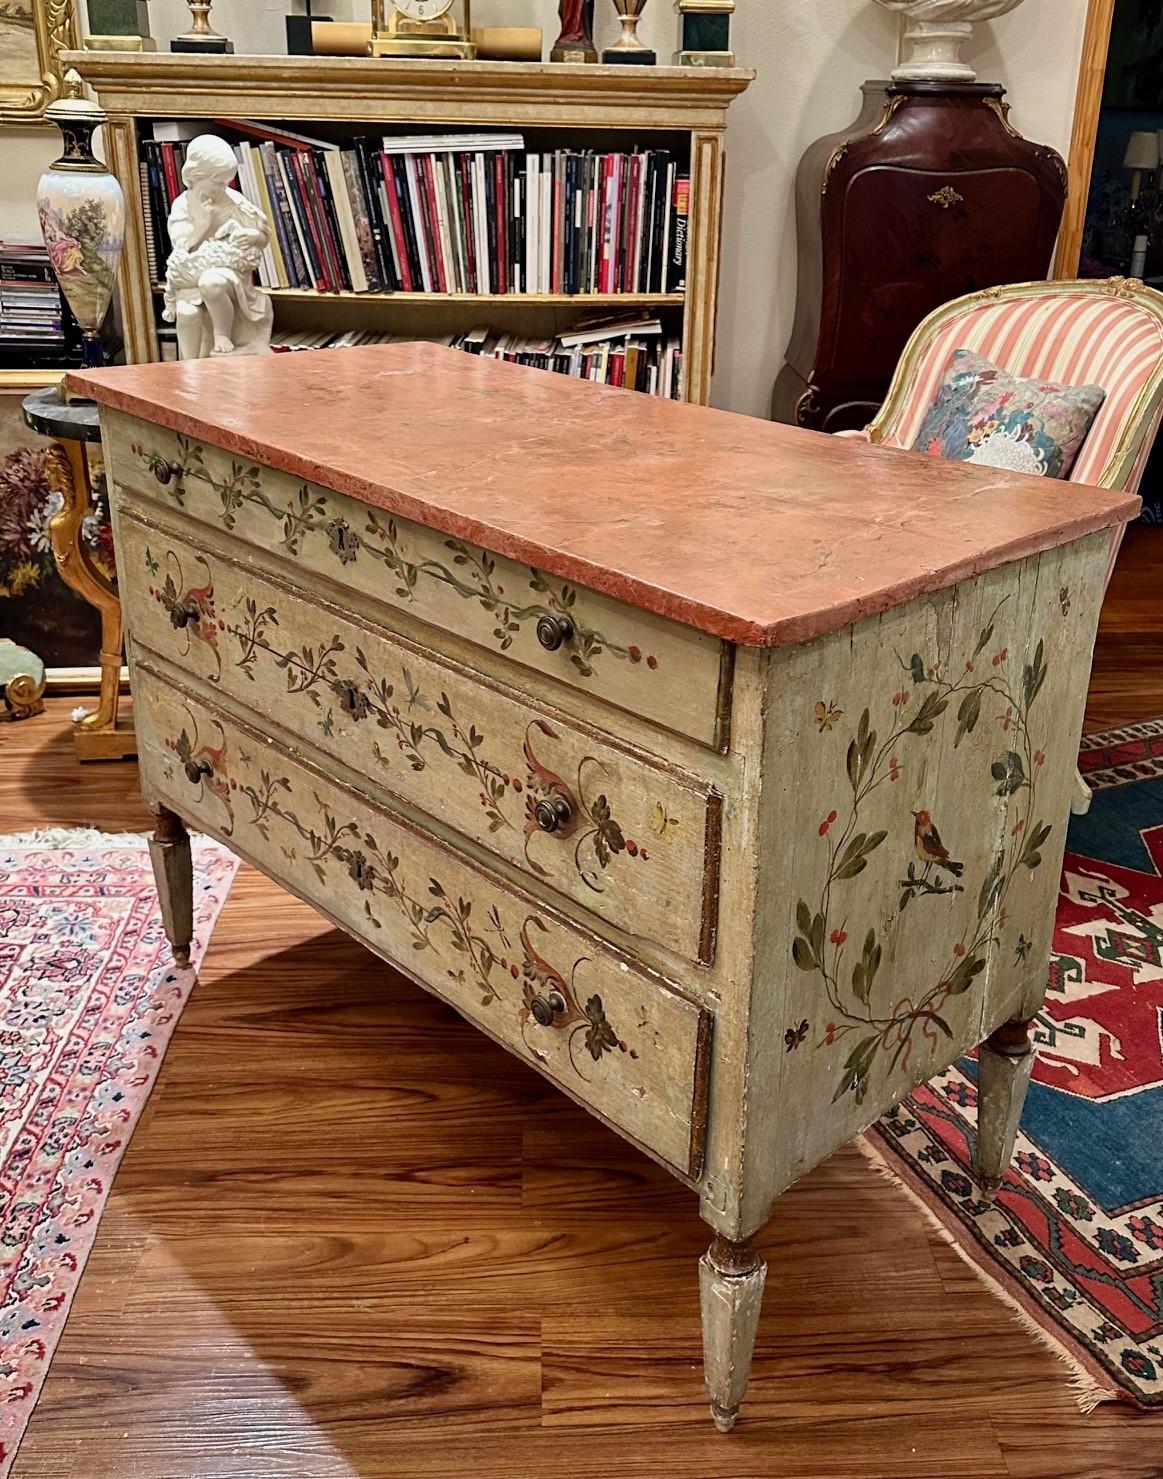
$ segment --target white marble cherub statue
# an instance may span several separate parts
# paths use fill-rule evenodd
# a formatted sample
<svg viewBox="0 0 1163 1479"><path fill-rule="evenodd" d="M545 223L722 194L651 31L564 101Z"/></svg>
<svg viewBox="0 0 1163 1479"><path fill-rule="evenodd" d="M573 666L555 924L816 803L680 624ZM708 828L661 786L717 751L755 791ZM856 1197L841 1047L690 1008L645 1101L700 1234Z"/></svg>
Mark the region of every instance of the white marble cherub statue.
<svg viewBox="0 0 1163 1479"><path fill-rule="evenodd" d="M193 359L214 355L268 353L274 312L269 297L254 285L252 276L271 237L265 215L229 184L238 168L231 146L215 135L200 135L190 142L181 176L187 189L176 199L167 224L173 249L167 264L163 319L176 324L180 359Z"/></svg>

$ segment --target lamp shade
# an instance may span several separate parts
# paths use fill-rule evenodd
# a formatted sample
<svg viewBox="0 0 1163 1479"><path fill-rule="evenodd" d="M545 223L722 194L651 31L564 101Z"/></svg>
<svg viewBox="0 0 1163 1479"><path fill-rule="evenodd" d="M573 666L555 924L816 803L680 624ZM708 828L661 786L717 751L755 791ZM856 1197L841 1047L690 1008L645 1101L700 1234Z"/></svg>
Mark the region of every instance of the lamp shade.
<svg viewBox="0 0 1163 1479"><path fill-rule="evenodd" d="M1123 163L1125 168L1130 169L1152 171L1158 167L1160 159L1160 145L1158 132L1139 131L1132 134L1128 143Z"/></svg>

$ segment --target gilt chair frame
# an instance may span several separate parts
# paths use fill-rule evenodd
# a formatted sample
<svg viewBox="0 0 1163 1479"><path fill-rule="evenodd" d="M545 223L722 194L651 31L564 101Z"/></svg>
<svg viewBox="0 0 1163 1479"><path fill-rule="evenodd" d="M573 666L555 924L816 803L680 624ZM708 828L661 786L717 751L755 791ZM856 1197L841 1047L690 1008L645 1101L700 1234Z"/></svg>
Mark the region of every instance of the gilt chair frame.
<svg viewBox="0 0 1163 1479"><path fill-rule="evenodd" d="M880 443L903 414L915 386L918 371L934 339L952 323L987 304L1079 295L1134 301L1158 321L1163 334L1163 295L1136 279L1116 277L1109 279L1057 279L993 287L955 299L930 314L915 330L901 355L885 400L867 431L870 442ZM1163 356L1127 412L1119 437L1094 486L1135 492L1163 410Z"/></svg>

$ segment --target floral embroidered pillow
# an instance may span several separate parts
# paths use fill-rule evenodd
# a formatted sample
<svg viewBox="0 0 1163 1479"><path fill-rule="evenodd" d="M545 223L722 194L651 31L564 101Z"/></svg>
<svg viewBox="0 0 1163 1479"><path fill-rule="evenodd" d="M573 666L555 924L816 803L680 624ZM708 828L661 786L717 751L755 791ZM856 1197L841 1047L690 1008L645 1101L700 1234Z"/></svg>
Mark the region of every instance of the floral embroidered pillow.
<svg viewBox="0 0 1163 1479"><path fill-rule="evenodd" d="M923 421L913 448L931 455L1055 478L1067 478L1106 393L1096 385L1073 387L1044 381L1014 377L972 351L957 348L950 357L935 398Z"/></svg>

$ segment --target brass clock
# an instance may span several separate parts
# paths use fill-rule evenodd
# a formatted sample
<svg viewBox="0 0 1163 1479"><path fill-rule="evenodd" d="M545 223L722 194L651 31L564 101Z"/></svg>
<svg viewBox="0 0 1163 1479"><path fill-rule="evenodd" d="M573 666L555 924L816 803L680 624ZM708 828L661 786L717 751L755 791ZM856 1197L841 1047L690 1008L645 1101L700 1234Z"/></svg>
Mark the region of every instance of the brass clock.
<svg viewBox="0 0 1163 1479"><path fill-rule="evenodd" d="M471 39L469 0L372 0L372 37L369 47L372 56L382 56L474 59L477 50Z"/></svg>

